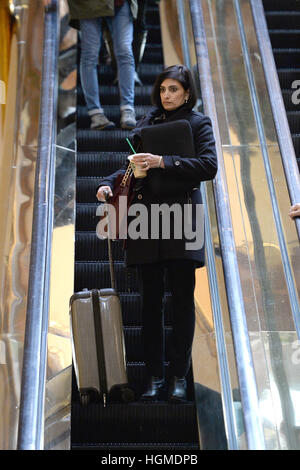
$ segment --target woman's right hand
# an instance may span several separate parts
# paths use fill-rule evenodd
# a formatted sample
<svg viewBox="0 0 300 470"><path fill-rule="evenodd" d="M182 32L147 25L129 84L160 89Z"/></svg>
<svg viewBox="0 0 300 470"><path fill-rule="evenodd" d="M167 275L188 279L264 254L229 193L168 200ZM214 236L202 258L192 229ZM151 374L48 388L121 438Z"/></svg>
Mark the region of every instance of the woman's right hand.
<svg viewBox="0 0 300 470"><path fill-rule="evenodd" d="M96 195L97 199L101 202L105 202L106 200L105 194L108 193L109 198L110 197L114 196L113 195L111 188L108 186L101 186L98 190Z"/></svg>

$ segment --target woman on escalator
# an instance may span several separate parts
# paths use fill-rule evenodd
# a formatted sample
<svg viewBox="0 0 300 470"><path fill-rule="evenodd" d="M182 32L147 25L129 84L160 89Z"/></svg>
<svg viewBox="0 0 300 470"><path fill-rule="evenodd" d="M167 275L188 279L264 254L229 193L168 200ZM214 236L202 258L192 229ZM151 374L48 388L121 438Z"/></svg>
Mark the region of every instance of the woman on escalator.
<svg viewBox="0 0 300 470"><path fill-rule="evenodd" d="M168 400L175 403L186 400L186 379L190 366L195 323L194 291L195 285L195 269L204 266L204 249L203 236L200 243L187 243L185 228L188 219L193 229L194 239L204 232L204 223L203 212L196 210L203 205L200 190L200 182L214 179L217 169L217 162L214 138L210 118L199 112L193 111L197 99L196 90L191 72L184 65L175 65L165 69L156 79L152 93L153 110L139 121L131 136L133 147L138 153L131 155L133 161L136 166L146 171L146 177L135 179L132 204L143 204L149 216L145 223L151 227L152 207L163 204L170 209L174 204L182 210L182 215L188 214L180 220L170 212L170 220L174 225L167 237L162 236L162 228L158 235L138 238L128 236L125 249L125 260L128 267L137 267L141 295L145 360L148 377L148 385L142 396L142 400L157 400L166 380L165 375L163 304L164 294L167 289L171 291L173 304L173 314L172 333L168 346ZM175 133L179 132L176 127L179 121L187 121L190 125L194 150L194 154L186 156L180 147L175 154L167 154L165 150L167 142L161 136L161 153L152 153L143 149L143 129L151 127L162 130L158 135L163 135L163 125L171 123ZM105 201L105 192L111 196L117 175L126 171L127 163L120 170L102 180L98 188L97 197L99 201ZM178 238L178 228L183 228L184 235ZM164 279L165 272L167 276L167 286Z"/></svg>

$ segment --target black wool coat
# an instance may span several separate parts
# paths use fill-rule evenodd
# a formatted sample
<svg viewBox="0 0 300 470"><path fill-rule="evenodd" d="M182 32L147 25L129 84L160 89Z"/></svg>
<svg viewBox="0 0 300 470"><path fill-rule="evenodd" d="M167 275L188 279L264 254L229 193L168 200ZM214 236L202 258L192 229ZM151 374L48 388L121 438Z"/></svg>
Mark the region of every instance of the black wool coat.
<svg viewBox="0 0 300 470"><path fill-rule="evenodd" d="M163 155L165 169L150 169L146 178L134 180L134 196L130 209L128 220L129 233L125 243L125 263L128 267L148 263L152 263L172 259L188 259L194 261L196 267L201 267L205 263L204 240L204 213L200 188L201 182L214 179L217 171L217 161L214 137L210 118L201 113L189 110L186 104L174 111L166 113L161 108L156 108L138 122L130 137L137 154L143 152L141 137L141 129L146 126L183 119L187 120L191 126L194 142L195 154L190 157L183 157L179 155ZM161 181L164 177L168 182L168 192L160 191L153 193L150 181L154 181L159 171ZM127 161L121 169L101 180L99 186L107 185L113 188L116 177L126 171ZM164 215L158 215L157 208L161 208ZM143 223L143 230L139 223L144 215ZM178 190L178 177L182 182ZM142 236L136 239L139 229ZM151 218L151 211L155 209ZM132 226L134 236L131 231Z"/></svg>

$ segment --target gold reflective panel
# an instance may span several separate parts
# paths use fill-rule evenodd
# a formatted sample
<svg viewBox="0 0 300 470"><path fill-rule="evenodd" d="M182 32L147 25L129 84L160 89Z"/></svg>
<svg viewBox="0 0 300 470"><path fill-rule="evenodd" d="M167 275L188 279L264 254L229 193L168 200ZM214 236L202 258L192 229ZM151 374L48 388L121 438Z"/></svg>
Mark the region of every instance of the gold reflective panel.
<svg viewBox="0 0 300 470"><path fill-rule="evenodd" d="M0 72L1 94L0 185L1 189L0 216L5 223L0 224L0 399L1 406L0 449L15 449L17 444L18 419L20 399L23 352L30 256L36 159L38 152L38 140L43 44L44 2L25 2L0 2L0 22L2 55ZM59 92L56 152L56 171L50 302L48 345L48 364L45 399L45 449L69 449L70 424L71 364L68 299L73 292L74 250L75 147L74 138L74 117L76 73L75 65L77 34L69 30L63 34L59 57ZM60 1L60 14L62 19L68 13L66 1Z"/></svg>
<svg viewBox="0 0 300 470"><path fill-rule="evenodd" d="M1 100L5 95L5 104L1 104L0 137L0 183L1 191L0 214L1 219L0 230L0 341L0 397L1 409L0 432L0 449L15 449L16 445L20 396L20 391L28 283L32 222L34 182L37 147L43 38L43 2L23 2L12 8L13 3L2 1L0 5L1 55Z"/></svg>

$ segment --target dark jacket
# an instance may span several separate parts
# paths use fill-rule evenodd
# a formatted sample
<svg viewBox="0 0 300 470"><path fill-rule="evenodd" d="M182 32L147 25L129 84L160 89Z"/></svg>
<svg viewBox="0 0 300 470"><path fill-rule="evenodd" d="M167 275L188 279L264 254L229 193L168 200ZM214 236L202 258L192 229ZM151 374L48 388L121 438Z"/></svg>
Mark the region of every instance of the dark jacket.
<svg viewBox="0 0 300 470"><path fill-rule="evenodd" d="M184 235L183 221L187 223L187 217L180 218L170 212L171 228L175 222L177 230L181 224L183 236L178 240L172 228L169 239L163 239L161 225L158 239L138 239L134 240L128 237L125 244L126 249L125 256L126 266L132 266L138 264L148 263L170 259L189 259L195 261L197 267L204 266L204 243L199 247L199 242L204 242L204 215L200 187L201 181L213 180L217 171L217 162L214 137L210 118L198 112L188 111L184 105L178 110L165 116L160 109L155 109L139 121L131 136L136 152L139 153L143 151L140 138L141 129L145 126L178 119L185 119L190 122L194 138L195 156L190 158L177 155L163 155L165 169L150 169L147 178L135 180L134 197L132 204L141 203L148 209L149 218L148 223L149 235L151 231L151 204L168 204L164 207L170 207L174 204L180 205L182 210L181 214L184 215L184 204L187 208L192 207L191 228L192 233L196 231L196 206L203 209L198 212L197 236L193 240L187 239ZM155 178L155 172L162 172L168 180L169 194L155 194L150 190L149 178ZM126 162L123 167L113 174L102 179L98 187L108 185L113 189L114 182L117 175L125 171L127 164ZM186 183L178 190L176 183L179 174ZM129 225L136 217L128 217ZM174 178L174 187L169 186ZM188 250L186 243L190 243Z"/></svg>
<svg viewBox="0 0 300 470"><path fill-rule="evenodd" d="M79 20L81 19L98 18L96 17L114 16L115 13L114 8L114 0L68 0L68 4L70 12L70 26L79 29ZM125 0L129 3L134 20L137 18L138 5L137 0Z"/></svg>

